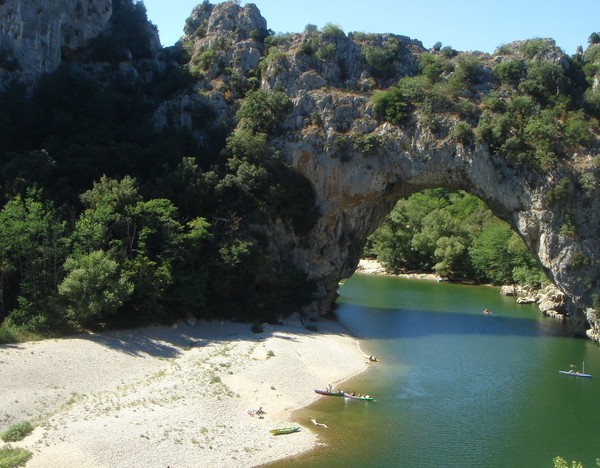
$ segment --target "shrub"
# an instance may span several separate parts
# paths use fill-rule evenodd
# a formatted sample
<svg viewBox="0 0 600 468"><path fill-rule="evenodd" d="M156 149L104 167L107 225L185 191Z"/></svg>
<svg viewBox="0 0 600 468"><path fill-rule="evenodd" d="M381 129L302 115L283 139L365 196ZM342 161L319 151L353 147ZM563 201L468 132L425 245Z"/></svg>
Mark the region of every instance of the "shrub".
<svg viewBox="0 0 600 468"><path fill-rule="evenodd" d="M313 332L317 332L318 331L318 327L317 326L313 324L308 324L310 325L306 325L305 328L306 329Z"/></svg>
<svg viewBox="0 0 600 468"><path fill-rule="evenodd" d="M29 421L24 421L12 425L1 433L0 434L0 438L5 442L16 442L21 440L31 433L34 428Z"/></svg>
<svg viewBox="0 0 600 468"><path fill-rule="evenodd" d="M249 92L237 112L236 116L242 127L248 129L253 133L276 133L281 127L288 113L292 110L293 106L292 102L286 94L280 91L270 92L258 90Z"/></svg>
<svg viewBox="0 0 600 468"><path fill-rule="evenodd" d="M456 63L455 72L452 77L453 79L458 81L463 87L467 87L469 85L475 85L483 81L484 75L484 69L480 60L477 56L469 54L461 55L456 59Z"/></svg>
<svg viewBox="0 0 600 468"><path fill-rule="evenodd" d="M528 65L527 77L519 84L519 91L520 91L536 98L542 103L547 103L552 97L557 96L565 89L565 77L564 70L561 66L547 62L534 62Z"/></svg>
<svg viewBox="0 0 600 468"><path fill-rule="evenodd" d="M564 125L565 143L572 145L580 145L585 146L592 142L593 136L591 129L591 125L589 120L582 111L569 113Z"/></svg>
<svg viewBox="0 0 600 468"><path fill-rule="evenodd" d="M474 141L474 133L472 129L466 122L460 121L455 124L450 133L450 137L455 141L460 144L464 146L471 146Z"/></svg>
<svg viewBox="0 0 600 468"><path fill-rule="evenodd" d="M597 319L599 319L600 317L600 295L596 294L592 294L592 306L594 310Z"/></svg>
<svg viewBox="0 0 600 468"><path fill-rule="evenodd" d="M584 95L585 103L590 112L592 112L595 116L600 117L600 90L594 90L591 88L586 91Z"/></svg>
<svg viewBox="0 0 600 468"><path fill-rule="evenodd" d="M391 87L386 91L378 91L373 94L371 101L375 113L378 117L393 123L402 124L410 114L416 104L422 102L431 86L429 80L424 76L418 76L416 77L406 77L399 80L397 84Z"/></svg>
<svg viewBox="0 0 600 468"><path fill-rule="evenodd" d="M560 235L564 237L572 240L576 238L577 235L575 226L571 220L567 220L561 227L559 231ZM575 257L576 262L577 264L577 260Z"/></svg>
<svg viewBox="0 0 600 468"><path fill-rule="evenodd" d="M559 201L565 200L569 196L570 190L570 183L568 178L562 178L557 181L555 185L547 190L544 197L544 201L546 205L551 205Z"/></svg>
<svg viewBox="0 0 600 468"><path fill-rule="evenodd" d="M584 172L579 178L578 182L581 187L588 195L588 196L592 196L596 189L597 182L597 178L593 172Z"/></svg>
<svg viewBox="0 0 600 468"><path fill-rule="evenodd" d="M345 34L343 30L338 26L332 23L328 23L322 28L322 33L324 36L328 36L332 38L337 39L345 37Z"/></svg>
<svg viewBox="0 0 600 468"><path fill-rule="evenodd" d="M254 323L252 326L251 331L252 329L252 333L257 334L263 333L264 330L262 324L258 323Z"/></svg>
<svg viewBox="0 0 600 468"><path fill-rule="evenodd" d="M32 453L24 449L20 448L14 448L9 445L0 448L0 468L12 468L16 467L23 466L28 459L32 456Z"/></svg>
<svg viewBox="0 0 600 468"><path fill-rule="evenodd" d="M211 49L207 49L202 51L198 56L194 58L194 65L198 65L202 70L206 71L212 66L216 59L216 52Z"/></svg>
<svg viewBox="0 0 600 468"><path fill-rule="evenodd" d="M381 139L379 135L373 134L354 134L352 138L352 142L354 147L357 151L362 153L366 156L372 155L376 154L381 145Z"/></svg>
<svg viewBox="0 0 600 468"><path fill-rule="evenodd" d="M549 42L541 38L535 38L525 41L520 47L520 52L530 59L549 50Z"/></svg>
<svg viewBox="0 0 600 468"><path fill-rule="evenodd" d="M440 52L444 57L451 58L456 56L457 54L458 56L458 51L457 51L450 46L444 46L440 51Z"/></svg>
<svg viewBox="0 0 600 468"><path fill-rule="evenodd" d="M419 67L422 75L426 76L433 84L441 79L443 74L451 72L454 68L454 66L451 60L444 56L430 53L422 53L419 59Z"/></svg>
<svg viewBox="0 0 600 468"><path fill-rule="evenodd" d="M285 65L286 61L286 56L283 52L273 46L269 51L267 55L261 59L260 65L263 72L265 72L269 68L271 73L276 74L282 71Z"/></svg>
<svg viewBox="0 0 600 468"><path fill-rule="evenodd" d="M456 80L454 83L441 81L434 84L428 91L426 96L421 103L418 104L419 107L427 112L437 113L454 112L457 107L457 95Z"/></svg>
<svg viewBox="0 0 600 468"><path fill-rule="evenodd" d="M329 43L325 43L321 45L320 45L316 53L317 58L321 60L325 60L331 57L335 54L336 50L336 48L335 44Z"/></svg>
<svg viewBox="0 0 600 468"><path fill-rule="evenodd" d="M517 61L506 61L495 65L492 70L492 78L497 84L513 86L518 86L519 83L523 75L523 66L521 62Z"/></svg>
<svg viewBox="0 0 600 468"><path fill-rule="evenodd" d="M392 48L368 46L365 46L362 51L364 57L369 67L369 70L372 75L377 78L386 78L392 75L394 70L393 63L396 51Z"/></svg>

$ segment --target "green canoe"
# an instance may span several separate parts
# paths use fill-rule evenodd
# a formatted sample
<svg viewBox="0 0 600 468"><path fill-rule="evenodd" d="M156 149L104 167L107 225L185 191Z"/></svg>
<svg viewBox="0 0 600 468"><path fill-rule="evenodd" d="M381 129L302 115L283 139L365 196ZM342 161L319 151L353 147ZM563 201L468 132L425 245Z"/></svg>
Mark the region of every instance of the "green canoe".
<svg viewBox="0 0 600 468"><path fill-rule="evenodd" d="M288 434L300 431L300 427L295 426L293 427L279 428L270 430L270 433L274 435L279 435Z"/></svg>

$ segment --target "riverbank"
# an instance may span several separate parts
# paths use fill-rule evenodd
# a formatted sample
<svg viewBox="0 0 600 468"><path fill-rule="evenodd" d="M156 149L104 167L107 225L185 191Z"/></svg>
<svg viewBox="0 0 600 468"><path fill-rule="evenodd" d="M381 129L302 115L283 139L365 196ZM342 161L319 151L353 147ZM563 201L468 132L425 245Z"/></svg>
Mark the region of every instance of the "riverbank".
<svg viewBox="0 0 600 468"><path fill-rule="evenodd" d="M368 365L356 339L337 323L326 320L315 322L318 332L307 331L297 319L280 326L266 327L264 333L254 334L248 324L209 322L198 322L193 326L183 323L175 327L154 327L11 345L0 345L0 430L25 419L37 425L33 433L22 441L11 445L29 449L34 454L26 467L77 466L81 468L167 466L217 466L221 467L256 466L311 450L318 442L318 428L309 421L293 420L291 413L312 402L318 397L312 389L340 382L365 370ZM300 432L284 436L272 436L268 430L289 425L301 425ZM262 419L247 412L261 407L266 413Z"/></svg>
<svg viewBox="0 0 600 468"><path fill-rule="evenodd" d="M395 276L410 279L415 279L438 280L438 276L432 273L403 273L395 274L388 272L376 259L370 259L364 258L360 260L356 270L357 273L372 274L377 274Z"/></svg>
<svg viewBox="0 0 600 468"><path fill-rule="evenodd" d="M506 285L498 288L500 295L507 296L515 296L517 304L528 304L535 303L543 315L563 321L567 319L567 313L564 294L553 285L547 284L543 288L538 290L515 285ZM409 279L419 279L440 281L440 277L434 274L426 273L402 273L396 274L388 272L376 259L361 259L356 269L356 273L394 276ZM592 328L586 331L586 335L591 339L600 343L599 335Z"/></svg>

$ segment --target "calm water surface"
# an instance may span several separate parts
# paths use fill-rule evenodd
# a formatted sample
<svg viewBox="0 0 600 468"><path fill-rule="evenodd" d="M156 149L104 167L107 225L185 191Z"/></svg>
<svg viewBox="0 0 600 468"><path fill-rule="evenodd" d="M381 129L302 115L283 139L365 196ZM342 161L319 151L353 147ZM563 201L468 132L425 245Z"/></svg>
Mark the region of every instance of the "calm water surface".
<svg viewBox="0 0 600 468"><path fill-rule="evenodd" d="M369 393L377 399L372 403L325 397L294 415L297 421L309 426L311 417L329 425L328 429L319 429L324 446L302 457L277 463L272 466L376 467L552 467L554 456L583 462L586 468L594 467L600 449L600 347L587 340L572 338L568 325L542 316L536 306L516 306L515 299L500 296L497 288L478 287L378 276L356 274L340 288L339 320L360 339L364 351L381 357L381 362L372 364L368 371L344 384L344 390ZM558 374L573 362L581 368L584 361L586 372L596 375L591 379L580 379ZM481 313L487 307L493 314L485 316Z"/></svg>

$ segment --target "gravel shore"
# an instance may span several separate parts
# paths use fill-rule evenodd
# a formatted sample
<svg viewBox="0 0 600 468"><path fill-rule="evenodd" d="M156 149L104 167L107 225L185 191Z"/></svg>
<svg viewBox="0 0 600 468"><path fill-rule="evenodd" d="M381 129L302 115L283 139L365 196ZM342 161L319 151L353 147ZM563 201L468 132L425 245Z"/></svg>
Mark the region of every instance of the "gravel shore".
<svg viewBox="0 0 600 468"><path fill-rule="evenodd" d="M325 320L316 322L317 332L307 331L297 319L280 326L267 326L262 334L253 334L249 324L211 322L183 323L173 327L154 327L11 345L0 345L0 431L19 421L28 420L36 425L34 432L25 439L12 445L30 450L33 454L26 467L178 467L226 467L255 466L301 453L316 447L319 429L309 422L290 419L293 412L318 398L313 389L336 384L365 370L368 365L356 339L337 323ZM301 426L300 432L284 436L272 436L268 430L289 425ZM248 413L261 407L266 413L262 419Z"/></svg>

